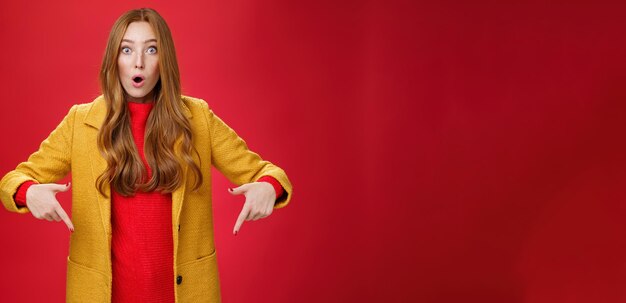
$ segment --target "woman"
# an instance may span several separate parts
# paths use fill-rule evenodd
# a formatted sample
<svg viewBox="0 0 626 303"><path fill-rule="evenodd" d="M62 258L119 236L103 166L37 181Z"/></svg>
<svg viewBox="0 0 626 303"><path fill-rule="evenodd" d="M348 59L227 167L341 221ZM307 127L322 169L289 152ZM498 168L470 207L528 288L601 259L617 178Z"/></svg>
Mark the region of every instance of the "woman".
<svg viewBox="0 0 626 303"><path fill-rule="evenodd" d="M286 206L291 198L292 187L284 171L248 149L246 143L207 107L205 101L181 95L178 65L170 31L161 16L151 8L128 11L117 20L110 33L100 74L103 95L91 102L72 106L65 118L33 154L0 181L0 199L7 210L22 213L31 212L36 218L65 222L72 232L67 267L67 302L220 302L220 294L216 255L213 240L211 194L211 163L239 188L229 189L232 194L245 194L246 201L233 230L236 235L244 221L267 217L273 209ZM70 185L53 184L71 172L73 184L71 221L54 196L57 192L69 190Z"/></svg>

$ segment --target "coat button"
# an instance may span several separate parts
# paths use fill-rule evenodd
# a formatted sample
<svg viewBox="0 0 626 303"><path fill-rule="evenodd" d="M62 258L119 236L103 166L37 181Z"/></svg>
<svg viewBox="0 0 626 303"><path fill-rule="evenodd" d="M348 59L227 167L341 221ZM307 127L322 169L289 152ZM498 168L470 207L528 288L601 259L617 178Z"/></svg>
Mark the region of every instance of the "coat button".
<svg viewBox="0 0 626 303"><path fill-rule="evenodd" d="M177 286L178 284L179 286L182 282L182 276L178 275L176 279Z"/></svg>

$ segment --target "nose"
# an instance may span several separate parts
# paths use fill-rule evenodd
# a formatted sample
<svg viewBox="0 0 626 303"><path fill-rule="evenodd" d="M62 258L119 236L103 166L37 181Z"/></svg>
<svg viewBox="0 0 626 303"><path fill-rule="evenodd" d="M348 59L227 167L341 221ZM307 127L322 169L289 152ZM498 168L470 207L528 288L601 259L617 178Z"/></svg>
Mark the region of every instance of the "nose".
<svg viewBox="0 0 626 303"><path fill-rule="evenodd" d="M144 62L143 55L140 51L139 53L137 53L136 57L134 61L135 61L135 68L142 69L144 68Z"/></svg>

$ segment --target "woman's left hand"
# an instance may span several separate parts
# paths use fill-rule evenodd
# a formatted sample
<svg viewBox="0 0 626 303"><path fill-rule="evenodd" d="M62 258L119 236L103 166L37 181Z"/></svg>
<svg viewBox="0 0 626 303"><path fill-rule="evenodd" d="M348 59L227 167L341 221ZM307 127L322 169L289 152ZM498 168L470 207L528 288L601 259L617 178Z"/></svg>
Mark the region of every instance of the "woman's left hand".
<svg viewBox="0 0 626 303"><path fill-rule="evenodd" d="M234 195L238 195L243 194L246 198L245 202L234 227L233 233L236 235L244 221L256 220L267 217L272 213L276 198L276 193L272 185L267 182L251 182L232 189L229 188L229 192Z"/></svg>

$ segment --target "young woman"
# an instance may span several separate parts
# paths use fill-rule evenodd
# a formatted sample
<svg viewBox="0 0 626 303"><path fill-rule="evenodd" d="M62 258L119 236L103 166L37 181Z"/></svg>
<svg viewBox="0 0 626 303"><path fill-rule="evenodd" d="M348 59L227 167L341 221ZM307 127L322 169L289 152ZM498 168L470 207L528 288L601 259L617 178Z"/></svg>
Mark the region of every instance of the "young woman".
<svg viewBox="0 0 626 303"><path fill-rule="evenodd" d="M30 212L37 218L52 221L64 221L72 232L67 267L67 302L220 302L220 292L213 232L211 193L211 164L239 187L228 190L233 194L243 194L247 198L233 230L236 235L243 222L267 217L274 209L286 206L291 199L292 187L284 171L248 149L246 143L211 110L203 100L181 95L178 65L171 34L163 18L153 9L138 9L127 12L115 22L109 37L100 73L100 79L103 95L91 102L72 106L65 118L33 154L0 180L0 199L7 210L24 214ZM53 184L67 175L71 170L73 183L71 220L55 198L57 192L69 190L70 185Z"/></svg>

